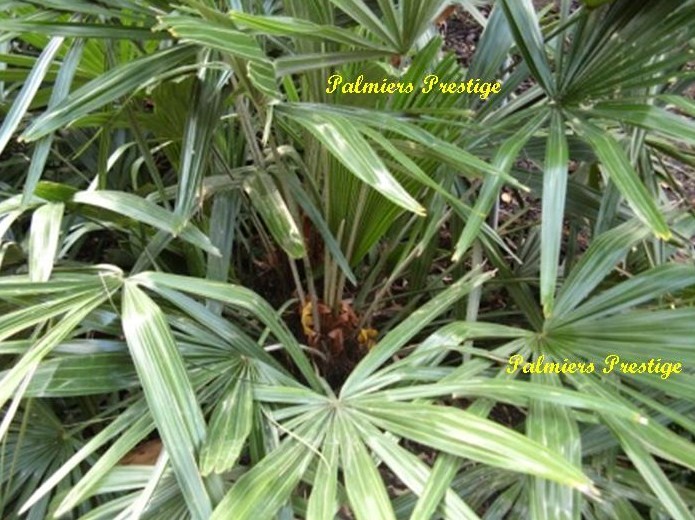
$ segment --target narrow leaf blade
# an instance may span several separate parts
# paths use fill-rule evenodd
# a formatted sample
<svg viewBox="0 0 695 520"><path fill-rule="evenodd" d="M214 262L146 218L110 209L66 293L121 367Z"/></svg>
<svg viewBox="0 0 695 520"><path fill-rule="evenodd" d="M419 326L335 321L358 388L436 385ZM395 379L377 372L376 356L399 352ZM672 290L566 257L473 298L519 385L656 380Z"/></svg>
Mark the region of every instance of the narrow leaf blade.
<svg viewBox="0 0 695 520"><path fill-rule="evenodd" d="M50 277L59 246L59 239L64 209L64 203L50 203L42 206L35 211L32 218L29 240L29 277L32 282L46 282Z"/></svg>
<svg viewBox="0 0 695 520"><path fill-rule="evenodd" d="M195 457L205 435L205 421L172 334L160 309L144 292L130 281L124 286L122 316L124 334L143 388L150 410L171 460L174 471L191 514L197 519L208 519L212 511L212 505L197 466Z"/></svg>

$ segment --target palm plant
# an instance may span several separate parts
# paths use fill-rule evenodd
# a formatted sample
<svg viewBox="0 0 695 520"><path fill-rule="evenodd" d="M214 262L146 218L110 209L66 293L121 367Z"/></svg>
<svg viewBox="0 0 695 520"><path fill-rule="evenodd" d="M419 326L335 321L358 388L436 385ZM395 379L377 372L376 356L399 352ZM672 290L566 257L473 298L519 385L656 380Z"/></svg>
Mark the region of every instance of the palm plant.
<svg viewBox="0 0 695 520"><path fill-rule="evenodd" d="M416 518L692 518L695 470L692 323L692 215L665 198L670 164L693 164L695 104L681 93L692 84L693 0L653 3L559 1L559 9L535 10L531 0L498 0L485 20L474 1L459 3L486 25L468 71L442 50L434 25L448 1L232 0L8 2L0 11L0 98L5 116L0 131L4 198L0 204L1 405L0 502L3 516L105 518ZM453 82L469 78L504 79L502 92L485 100L440 92L359 96L325 91L330 74L418 83L429 72ZM529 374L509 370L509 358L602 361L611 354L642 364L653 358L683 363L680 374ZM503 214L499 202L502 192L540 199L542 219ZM154 465L122 464L147 439L163 446Z"/></svg>

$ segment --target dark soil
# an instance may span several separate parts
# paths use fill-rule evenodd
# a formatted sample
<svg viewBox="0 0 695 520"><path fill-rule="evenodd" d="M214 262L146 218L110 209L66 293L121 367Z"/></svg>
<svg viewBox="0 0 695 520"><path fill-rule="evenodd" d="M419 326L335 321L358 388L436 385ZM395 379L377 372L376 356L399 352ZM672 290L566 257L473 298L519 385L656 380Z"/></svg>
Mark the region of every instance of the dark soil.
<svg viewBox="0 0 695 520"><path fill-rule="evenodd" d="M459 63L464 67L468 68L483 30L482 26L477 22L469 12L461 8L453 10L447 19L440 21L440 30L444 37L445 45L445 49L453 52L457 55ZM486 6L479 7L481 13L487 18L490 13L490 7Z"/></svg>

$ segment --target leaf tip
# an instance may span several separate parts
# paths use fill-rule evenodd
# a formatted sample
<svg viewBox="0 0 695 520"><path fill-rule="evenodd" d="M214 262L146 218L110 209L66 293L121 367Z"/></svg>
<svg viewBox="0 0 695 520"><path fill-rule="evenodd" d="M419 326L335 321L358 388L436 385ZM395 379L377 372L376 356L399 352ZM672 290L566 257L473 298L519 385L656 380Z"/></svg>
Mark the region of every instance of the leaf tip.
<svg viewBox="0 0 695 520"><path fill-rule="evenodd" d="M668 241L672 239L673 235L671 231L669 230L665 232L663 232L657 233L657 237L660 239L664 241Z"/></svg>
<svg viewBox="0 0 695 520"><path fill-rule="evenodd" d="M584 494L593 498L600 498L601 494L598 488L596 488L594 484L590 481L581 484L577 486L577 490Z"/></svg>

